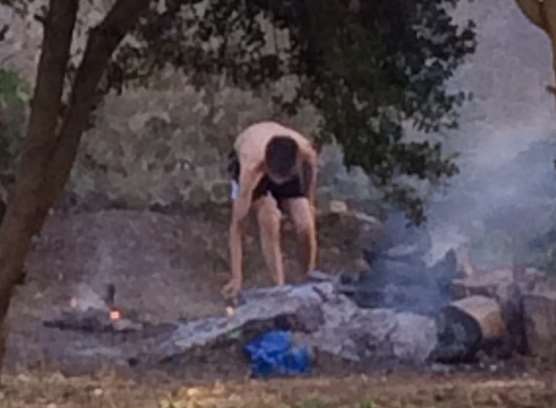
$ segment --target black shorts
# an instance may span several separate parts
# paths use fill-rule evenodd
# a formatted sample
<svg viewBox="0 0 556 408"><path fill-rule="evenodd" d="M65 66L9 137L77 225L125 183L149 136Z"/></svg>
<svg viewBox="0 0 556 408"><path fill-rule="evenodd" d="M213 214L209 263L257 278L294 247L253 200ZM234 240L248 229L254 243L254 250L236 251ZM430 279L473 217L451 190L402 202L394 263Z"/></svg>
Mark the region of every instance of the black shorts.
<svg viewBox="0 0 556 408"><path fill-rule="evenodd" d="M267 175L264 175L255 188L252 197L252 202L254 202L265 195L270 194L279 202L284 199L299 198L307 197L308 193L308 188L310 177L308 166L304 166L305 171L303 175L298 175L287 181L281 184L274 183ZM239 183L240 165L236 151L232 151L229 155L228 159L228 171L233 181Z"/></svg>

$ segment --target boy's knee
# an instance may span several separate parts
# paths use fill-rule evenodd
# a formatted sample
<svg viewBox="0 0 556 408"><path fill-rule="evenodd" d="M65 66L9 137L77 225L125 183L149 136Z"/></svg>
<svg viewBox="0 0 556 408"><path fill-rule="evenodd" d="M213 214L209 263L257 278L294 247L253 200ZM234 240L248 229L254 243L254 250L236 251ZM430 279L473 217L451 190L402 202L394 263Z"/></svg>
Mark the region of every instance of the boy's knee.
<svg viewBox="0 0 556 408"><path fill-rule="evenodd" d="M292 208L292 216L295 227L298 234L305 234L312 233L315 227L314 223L313 214L308 204L306 205L298 205Z"/></svg>
<svg viewBox="0 0 556 408"><path fill-rule="evenodd" d="M262 202L258 208L257 213L258 223L265 226L270 227L274 227L280 223L281 215L280 211L277 206L276 203L269 199L265 199L265 202Z"/></svg>

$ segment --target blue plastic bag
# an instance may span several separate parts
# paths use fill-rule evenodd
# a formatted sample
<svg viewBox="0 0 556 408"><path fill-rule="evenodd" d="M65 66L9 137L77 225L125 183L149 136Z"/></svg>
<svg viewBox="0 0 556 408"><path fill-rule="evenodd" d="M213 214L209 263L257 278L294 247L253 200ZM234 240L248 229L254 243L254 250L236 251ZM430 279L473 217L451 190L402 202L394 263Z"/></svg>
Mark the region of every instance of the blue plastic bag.
<svg viewBox="0 0 556 408"><path fill-rule="evenodd" d="M254 339L245 346L245 350L249 357L251 364L252 376L257 377L286 376L307 373L310 369L310 356L308 350L304 347L294 347L290 333L283 331L270 331Z"/></svg>

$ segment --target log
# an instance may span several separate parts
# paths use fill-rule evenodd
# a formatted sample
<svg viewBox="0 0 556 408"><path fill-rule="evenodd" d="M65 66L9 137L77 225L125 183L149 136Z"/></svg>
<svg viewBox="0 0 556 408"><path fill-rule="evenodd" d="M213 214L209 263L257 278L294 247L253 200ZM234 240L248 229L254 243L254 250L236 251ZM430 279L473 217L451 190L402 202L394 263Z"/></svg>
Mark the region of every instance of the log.
<svg viewBox="0 0 556 408"><path fill-rule="evenodd" d="M460 279L456 279L452 281L450 289L454 298L459 299L477 295L497 298L502 304L507 299L499 298L505 294L502 292L507 292L509 287L514 284L514 271L509 268L501 268Z"/></svg>
<svg viewBox="0 0 556 408"><path fill-rule="evenodd" d="M539 292L525 294L523 298L523 310L526 336L528 349L529 353L535 356L549 358L553 358L556 354L556 347L553 342L556 337L556 291L544 290Z"/></svg>
<svg viewBox="0 0 556 408"><path fill-rule="evenodd" d="M508 346L520 353L526 353L525 336L525 332L523 324L522 299L523 288L527 280L531 280L525 276L518 281L515 276L518 271L508 268L504 269L498 269L466 278L453 281L450 289L452 294L455 299L459 299L477 295L492 298L497 301L501 308L503 317L508 334Z"/></svg>
<svg viewBox="0 0 556 408"><path fill-rule="evenodd" d="M494 299L483 296L472 296L451 303L443 308L437 321L439 328L439 345L433 354L433 360L445 363L464 362L472 360L479 350L491 348L502 343L506 337L507 332L500 305Z"/></svg>
<svg viewBox="0 0 556 408"><path fill-rule="evenodd" d="M506 328L502 316L502 311L500 305L494 299L482 296L472 296L452 303L445 308L451 311L453 315L460 315L460 319L471 319L479 325L482 341L489 341L503 338L506 334Z"/></svg>

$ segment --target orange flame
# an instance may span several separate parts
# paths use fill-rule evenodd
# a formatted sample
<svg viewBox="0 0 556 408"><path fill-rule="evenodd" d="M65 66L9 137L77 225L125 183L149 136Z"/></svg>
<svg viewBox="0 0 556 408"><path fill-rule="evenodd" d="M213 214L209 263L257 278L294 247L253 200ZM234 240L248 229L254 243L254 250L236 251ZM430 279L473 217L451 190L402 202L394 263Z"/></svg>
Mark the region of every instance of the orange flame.
<svg viewBox="0 0 556 408"><path fill-rule="evenodd" d="M114 309L110 311L110 319L115 321L121 319L121 312L118 310Z"/></svg>

